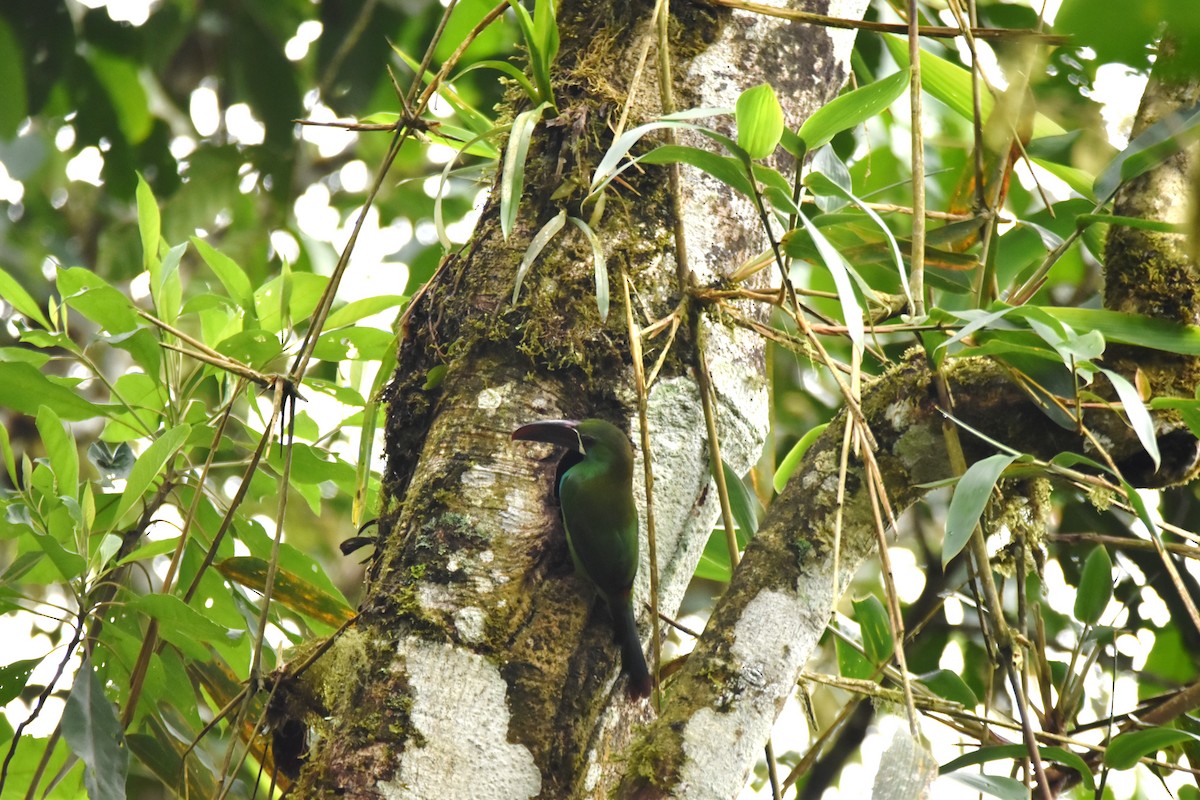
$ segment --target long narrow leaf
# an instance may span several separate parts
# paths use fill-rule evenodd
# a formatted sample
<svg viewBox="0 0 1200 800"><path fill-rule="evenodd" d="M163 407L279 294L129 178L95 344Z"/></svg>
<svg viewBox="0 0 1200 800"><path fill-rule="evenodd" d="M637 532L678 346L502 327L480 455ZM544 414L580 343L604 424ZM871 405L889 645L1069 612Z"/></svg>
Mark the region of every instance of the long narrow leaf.
<svg viewBox="0 0 1200 800"><path fill-rule="evenodd" d="M832 140L835 135L858 125L882 112L903 93L909 82L910 70L906 68L892 75L841 95L813 113L800 127L798 135L810 152Z"/></svg>
<svg viewBox="0 0 1200 800"><path fill-rule="evenodd" d="M517 302L521 286L529 270L542 251L558 232L564 227L567 215L564 209L549 221L536 233L526 251L517 272L512 298L513 304Z"/></svg>
<svg viewBox="0 0 1200 800"><path fill-rule="evenodd" d="M525 162L532 134L538 122L549 104L544 102L539 105L518 115L513 123L509 142L505 152L501 183L501 225L503 238L507 240L514 224L523 188Z"/></svg>
<svg viewBox="0 0 1200 800"><path fill-rule="evenodd" d="M1161 462L1153 421L1137 390L1126 378L1110 370L1100 370L1109 378L1127 415L1130 424L1142 445L1150 456L1157 470Z"/></svg>
<svg viewBox="0 0 1200 800"><path fill-rule="evenodd" d="M832 275L842 308L844 319L851 341L858 347L863 347L865 338L862 312L850 281L848 272L849 268L842 256L805 214L799 212L798 217L813 241L824 263Z"/></svg>
<svg viewBox="0 0 1200 800"><path fill-rule="evenodd" d="M675 119L666 119L644 124L625 132L615 140L603 156L594 173L589 189L589 196L593 195L630 165L619 166L621 161L641 138L651 131L666 128L683 128L694 129L698 127L693 123Z"/></svg>
<svg viewBox="0 0 1200 800"><path fill-rule="evenodd" d="M582 219L575 217L569 217L570 222L576 225L584 234L592 248L596 288L596 296L598 312L602 322L606 321L610 304L610 292L606 262L601 242L590 226Z"/></svg>
<svg viewBox="0 0 1200 800"><path fill-rule="evenodd" d="M974 112L971 72L966 69L923 49L920 53L920 65L922 89L948 106L965 119L974 120ZM1062 135L1067 131L1039 111L1034 117L1032 133L1034 139ZM905 38L883 33L883 38L891 54L903 70L909 68L908 46ZM990 116L996 101L990 92L980 92L981 115L985 120Z"/></svg>
<svg viewBox="0 0 1200 800"><path fill-rule="evenodd" d="M435 228L440 242L448 251L453 246L446 234L443 211L443 199L449 176L453 166L458 160L471 146L492 136L511 130L511 126L501 126L476 136L462 146L458 151L444 166L441 174L434 206L434 218Z"/></svg>
<svg viewBox="0 0 1200 800"><path fill-rule="evenodd" d="M996 454L972 464L960 479L950 503L947 515L945 539L943 545L942 561L944 566L959 553L970 539L995 485L1001 474L1018 456L1010 454Z"/></svg>
<svg viewBox="0 0 1200 800"><path fill-rule="evenodd" d="M850 201L866 214L872 221L884 234L890 249L904 293L909 301L909 307L913 308L913 300L903 259L897 240L880 216L866 203L854 194L820 173L812 172L805 179L805 184L811 187L818 186L822 192L832 193Z"/></svg>
<svg viewBox="0 0 1200 800"><path fill-rule="evenodd" d="M51 325L38 304L32 297L11 274L0 268L0 297L18 312L49 330Z"/></svg>

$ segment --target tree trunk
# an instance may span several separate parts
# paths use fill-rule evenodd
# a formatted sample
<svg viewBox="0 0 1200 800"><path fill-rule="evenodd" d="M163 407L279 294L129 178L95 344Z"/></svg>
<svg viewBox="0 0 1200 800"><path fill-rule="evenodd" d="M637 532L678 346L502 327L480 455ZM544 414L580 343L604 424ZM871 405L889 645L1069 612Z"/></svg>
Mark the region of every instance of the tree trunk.
<svg viewBox="0 0 1200 800"><path fill-rule="evenodd" d="M654 716L647 704L628 701L607 616L573 572L550 491L556 453L508 441L512 429L534 418L598 416L637 427L630 353L620 287L626 273L634 289L633 314L643 325L691 305L677 275L679 237L665 169L627 170L625 187L612 186L596 232L604 244L615 303L606 322L598 316L589 243L570 224L546 247L512 303L516 266L534 234L561 210L587 219L579 201L631 91L631 126L660 113L652 2L577 0L559 8L561 50L553 74L559 117L538 127L531 144L517 223L508 242L501 236L496 190L469 245L446 260L411 308L388 409L388 465L378 543L359 622L324 660L320 692L330 717L301 780L302 796L548 798L604 796L640 761L628 751L634 732ZM682 324L648 397L661 609L672 614L681 599L717 515L702 412L692 367L701 344L713 377L724 461L740 474L756 460L768 427L762 346L755 338L702 317L696 329ZM769 80L782 98L792 127L837 93L844 81L854 34L675 2L670 31L677 107L732 107L743 89ZM696 284L707 285L767 247L752 207L722 184L684 168L682 237ZM753 763L753 749L740 750L726 781L701 797L735 795ZM867 0L833 0L821 12L860 17ZM649 571L645 545L635 596L646 599ZM654 363L667 343L663 335L645 343L647 363ZM649 50L641 83L629 85L642 53ZM652 629L647 612L639 620L644 640Z"/></svg>

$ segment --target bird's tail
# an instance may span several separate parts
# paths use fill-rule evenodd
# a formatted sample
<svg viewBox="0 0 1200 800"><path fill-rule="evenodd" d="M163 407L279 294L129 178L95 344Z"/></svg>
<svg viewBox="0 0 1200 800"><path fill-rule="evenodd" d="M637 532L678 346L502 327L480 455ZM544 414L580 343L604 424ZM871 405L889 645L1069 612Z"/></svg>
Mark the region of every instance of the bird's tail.
<svg viewBox="0 0 1200 800"><path fill-rule="evenodd" d="M635 619L631 593L614 599L610 605L617 639L621 648L623 671L628 675L630 696L636 698L645 698L651 694L652 680L644 656L639 638Z"/></svg>

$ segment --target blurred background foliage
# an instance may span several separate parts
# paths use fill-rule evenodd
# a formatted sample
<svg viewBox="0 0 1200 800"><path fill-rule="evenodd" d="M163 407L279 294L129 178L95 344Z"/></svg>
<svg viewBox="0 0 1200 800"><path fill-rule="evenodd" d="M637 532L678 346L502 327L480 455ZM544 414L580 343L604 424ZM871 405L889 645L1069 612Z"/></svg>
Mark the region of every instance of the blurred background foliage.
<svg viewBox="0 0 1200 800"><path fill-rule="evenodd" d="M262 668L272 670L283 649L327 634L349 618L360 590L360 567L336 548L371 519L378 488L377 406L370 402L395 353L395 318L443 257L433 208L440 191L447 237L464 243L496 170L485 156L461 155L444 187L438 177L455 150L443 143L408 139L380 187L302 388L289 464L273 444L250 475L245 503L236 501L239 484L272 415L270 391L241 384L220 366L179 354L196 346L136 313L144 308L219 353L266 373L283 371L296 354L392 135L296 124L298 120L363 119L400 110L389 67L404 90L414 77L397 51L419 60L443 16L443 6L426 0L93 2L0 0L0 257L4 327L0 331L0 412L6 433L0 547L0 610L10 651L0 666L3 748L9 755L3 798L37 787L58 797L123 797L82 753L87 740L128 738L130 797L166 797L178 783L184 751L249 674L267 564L279 562ZM1157 0L1158 14L1125 14L1131 4L1065 0L1055 30L1079 36L1070 46L1046 47L1011 40L977 44L992 76L1027 73L1036 108L1062 130L1027 143L1055 172L1016 169L1008 186L1000 248L999 286L1018 286L1095 203L1063 178L1099 176L1125 144L1162 18L1174 22L1184 43L1198 39L1189 3ZM1062 486L1050 498L1054 527L1043 575L1029 578L1042 612L1056 692L1081 686L1078 720L1085 725L1195 679L1200 642L1134 515L1102 511L1077 488ZM925 626L908 662L942 696L982 708L1006 702L981 644L961 563L940 567L947 492L907 514L893 555L906 612ZM830 419L842 403L832 379L790 350L772 347L772 435L762 464L739 492L744 530L771 499L775 469L806 431ZM903 101L834 139L816 162L881 209L911 205L907 108ZM852 710L797 786L802 798L851 778L876 711L840 689L815 689L784 716L794 735L776 745L784 766L797 764L814 738L801 719L809 710L820 729ZM961 214L969 210L973 122L929 96L926 126L929 208ZM869 567L843 609L842 625L860 649L829 641L813 669L867 680L877 676L868 656L886 655L889 645L857 630L880 615L878 573ZM1092 226L1054 263L1035 303L1098 307L1104 227ZM1096 545L1112 549L1111 581L1092 579L1087 592L1114 594L1102 621L1116 630L1108 645L1084 640L1078 589ZM188 755L191 796L212 797L231 736L224 726ZM452 85L461 103L492 119L509 86L490 68L460 74ZM461 61L523 60L511 12L476 37ZM898 61L880 35L862 33L854 55L854 83L863 86L896 71ZM929 271L937 308L971 309L971 276L949 258ZM729 568L719 546L710 548L683 616L698 627ZM433 50L431 65L441 64L492 6L479 0L460 0ZM1194 488L1149 493L1164 519L1188 532L1200 528ZM1031 28L1039 21L1031 4L980 1L981 27ZM836 200L817 198L829 238L844 249L860 245L861 219L840 219ZM1147 769L1111 779L1105 797L1165 796ZM878 292L900 292L894 268L859 252L860 274ZM829 272L800 263L792 278L810 290L834 292ZM923 39L922 47L954 66L970 63L961 44ZM270 782L251 765L234 771L233 797ZM878 351L892 361L914 343L911 334L878 336ZM1195 740L1183 737L1164 758L1197 766ZM443 98L431 106L430 119L464 123ZM909 218L882 209L896 238L909 236ZM979 245L944 232L946 251L977 253ZM844 312L836 298L811 301L833 322ZM941 2L923 8L929 22L952 25ZM848 340L830 336L831 355L849 361ZM890 3L878 2L867 17L895 19ZM1191 558L1182 571L1186 591L1197 594ZM284 472L294 496L279 520ZM166 646L145 645L152 620ZM287 533L276 557L271 542L281 521ZM261 702L241 722L244 731L262 713ZM272 769L259 739L252 753ZM886 361L868 359L867 372L881 372ZM765 790L762 770L747 794ZM131 682L142 698L129 708ZM174 592L159 594L169 573Z"/></svg>

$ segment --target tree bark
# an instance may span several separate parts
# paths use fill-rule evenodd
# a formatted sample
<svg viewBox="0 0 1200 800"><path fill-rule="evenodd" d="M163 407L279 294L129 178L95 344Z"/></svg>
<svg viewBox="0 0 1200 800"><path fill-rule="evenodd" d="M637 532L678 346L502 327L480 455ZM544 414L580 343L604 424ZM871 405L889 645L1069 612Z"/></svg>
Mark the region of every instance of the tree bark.
<svg viewBox="0 0 1200 800"><path fill-rule="evenodd" d="M500 233L496 190L468 247L447 257L424 292L412 304L389 401L385 505L360 620L325 659L319 683L329 719L299 783L303 796L549 798L603 796L638 762L628 751L633 734L654 712L626 698L610 624L572 568L549 492L557 453L508 441L511 430L534 418L602 416L621 424L637 418L623 310L617 302L606 322L597 313L590 247L570 225L545 249L512 303L515 269L536 230L561 210L585 218L580 202L629 92L633 92L631 126L659 113L652 2L577 0L559 8L561 50L553 74L559 118L539 126L530 147L517 225L507 242ZM678 107L732 107L743 89L768 80L781 95L792 127L834 96L844 82L853 35L685 3L673 3L670 37ZM648 399L661 608L669 614L677 608L717 514L698 390L691 369L697 345L683 324ZM629 275L636 293L633 312L643 323L669 315L688 291L677 280L675 221L664 169L625 172L627 187L611 189L597 233L605 245L614 297L619 299L621 272ZM756 460L765 435L767 415L761 341L705 318L698 328L714 380L724 461L741 474ZM707 285L766 248L753 208L723 185L685 168L683 233L696 283ZM834 0L816 11L860 17L867 0ZM644 46L650 47L645 77L633 88L630 80ZM649 572L645 547L635 595L646 598ZM666 336L645 344L652 364ZM752 757L734 767L735 784L752 766ZM641 613L643 639L650 633L649 614Z"/></svg>

